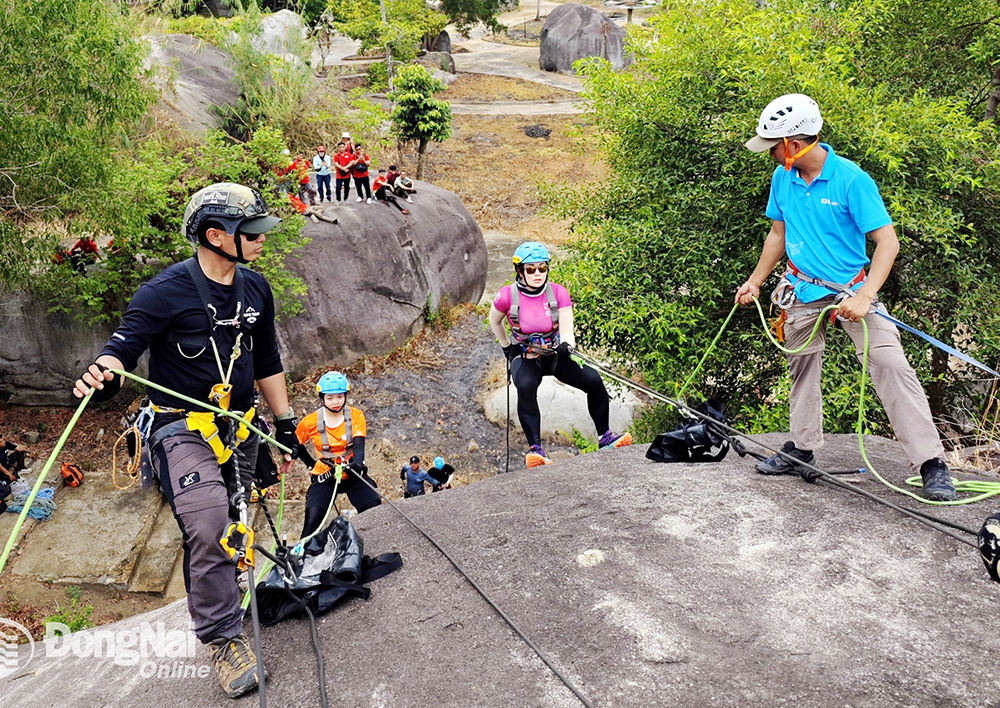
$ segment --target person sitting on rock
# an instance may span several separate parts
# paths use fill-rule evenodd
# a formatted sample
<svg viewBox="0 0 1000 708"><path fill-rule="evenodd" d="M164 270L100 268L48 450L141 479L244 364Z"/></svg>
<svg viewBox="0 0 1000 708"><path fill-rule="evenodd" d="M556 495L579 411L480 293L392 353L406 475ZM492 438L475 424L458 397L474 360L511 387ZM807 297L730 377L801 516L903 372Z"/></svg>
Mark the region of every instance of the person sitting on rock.
<svg viewBox="0 0 1000 708"><path fill-rule="evenodd" d="M365 461L366 420L362 411L347 404L347 394L350 389L349 379L340 371L330 371L321 376L316 387L321 405L317 410L304 417L296 428L296 435L300 443L298 450L299 457L311 470L310 486L307 495L302 538L308 537L318 530L334 501L334 493L346 493L357 512L361 513L380 504L380 497L376 489L377 485L368 475Z"/></svg>
<svg viewBox="0 0 1000 708"><path fill-rule="evenodd" d="M368 154L364 153L362 144L358 143L355 147L355 163L352 169L355 187L358 195L356 201L360 202L366 199L369 205L372 201L372 192L369 177L369 167L372 160Z"/></svg>
<svg viewBox="0 0 1000 708"><path fill-rule="evenodd" d="M388 178L385 169L379 169L379 173L372 186L374 190L375 197L387 205L391 203L404 214L409 214L409 211L401 206L397 200L390 192L390 188Z"/></svg>
<svg viewBox="0 0 1000 708"><path fill-rule="evenodd" d="M400 172L399 168L395 165L390 165L386 174L386 178L391 189L393 188L396 180L400 176Z"/></svg>
<svg viewBox="0 0 1000 708"><path fill-rule="evenodd" d="M12 478L12 482L16 477L18 472L26 469L26 456L29 451L27 447L15 443L6 438L3 434L0 434L0 472Z"/></svg>
<svg viewBox="0 0 1000 708"><path fill-rule="evenodd" d="M405 197L406 201L412 203L411 194L417 193L412 181L407 175L406 170L401 170L398 177L393 181L393 189L397 196Z"/></svg>
<svg viewBox="0 0 1000 708"><path fill-rule="evenodd" d="M490 309L489 324L510 364L509 372L518 393L517 409L518 417L529 446L526 462L527 467L552 464L541 445L541 420L537 397L537 390L544 376L552 375L565 384L586 392L589 412L600 438L599 446L603 449L628 445L632 442L631 434L619 435L609 429L609 396L600 375L591 368L584 368L571 358L570 351L575 345L571 299L566 289L549 281L548 272L551 258L546 247L540 243L526 242L517 247L512 260L515 268L516 282L500 289ZM510 338L503 323L506 318L510 331Z"/></svg>
<svg viewBox="0 0 1000 708"><path fill-rule="evenodd" d="M421 469L419 456L414 455L410 459L410 464L403 467L400 473L400 477L406 484L404 494L404 498L425 495L424 484L426 482L433 486L439 483L425 470Z"/></svg>

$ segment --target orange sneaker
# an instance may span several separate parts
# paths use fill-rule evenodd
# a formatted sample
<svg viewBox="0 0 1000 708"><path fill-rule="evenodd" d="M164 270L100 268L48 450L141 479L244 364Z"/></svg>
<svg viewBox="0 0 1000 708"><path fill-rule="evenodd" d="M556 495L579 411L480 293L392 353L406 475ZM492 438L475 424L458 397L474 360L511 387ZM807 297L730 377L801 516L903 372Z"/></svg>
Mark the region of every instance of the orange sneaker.
<svg viewBox="0 0 1000 708"><path fill-rule="evenodd" d="M528 468L532 468L540 466L552 464L552 460L548 458L543 448L539 445L532 445L529 450L525 458L526 466Z"/></svg>

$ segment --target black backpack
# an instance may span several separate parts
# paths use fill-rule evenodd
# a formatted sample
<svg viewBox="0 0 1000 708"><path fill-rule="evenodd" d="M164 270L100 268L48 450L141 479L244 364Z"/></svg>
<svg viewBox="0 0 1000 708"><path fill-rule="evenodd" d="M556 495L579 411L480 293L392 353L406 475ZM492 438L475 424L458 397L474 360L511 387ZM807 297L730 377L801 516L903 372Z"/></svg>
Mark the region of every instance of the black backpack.
<svg viewBox="0 0 1000 708"><path fill-rule="evenodd" d="M346 517L338 516L328 527L308 541L302 555L286 554L285 561L288 567L283 569L276 567L256 587L258 611L261 624L269 626L302 613L306 605L316 616L328 612L345 597L356 596L366 600L372 591L364 585L394 571L402 566L401 556L397 553L383 554L374 559L364 555L363 541Z"/></svg>

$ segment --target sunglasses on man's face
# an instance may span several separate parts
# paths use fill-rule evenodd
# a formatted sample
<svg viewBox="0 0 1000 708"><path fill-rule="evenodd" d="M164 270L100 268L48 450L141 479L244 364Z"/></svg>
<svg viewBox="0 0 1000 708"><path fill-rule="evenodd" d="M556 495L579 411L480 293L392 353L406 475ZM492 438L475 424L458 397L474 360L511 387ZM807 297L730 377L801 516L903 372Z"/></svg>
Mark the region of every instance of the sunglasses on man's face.
<svg viewBox="0 0 1000 708"><path fill-rule="evenodd" d="M538 265L524 265L524 272L528 275L533 275L537 272L542 274L547 273L548 269L548 265L543 263Z"/></svg>
<svg viewBox="0 0 1000 708"><path fill-rule="evenodd" d="M240 235L246 238L247 242L253 242L259 239L263 234L260 233L256 234L248 234L240 232L239 236Z"/></svg>

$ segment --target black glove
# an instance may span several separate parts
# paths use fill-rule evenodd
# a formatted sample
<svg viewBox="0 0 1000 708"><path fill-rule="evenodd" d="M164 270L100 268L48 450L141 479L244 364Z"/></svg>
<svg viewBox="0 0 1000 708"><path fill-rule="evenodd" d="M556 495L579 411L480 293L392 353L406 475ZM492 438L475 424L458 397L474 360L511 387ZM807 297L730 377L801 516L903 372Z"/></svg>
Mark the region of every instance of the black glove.
<svg viewBox="0 0 1000 708"><path fill-rule="evenodd" d="M556 348L556 353L562 356L569 357L571 352L570 345L566 342L561 342Z"/></svg>
<svg viewBox="0 0 1000 708"><path fill-rule="evenodd" d="M109 381L105 380L103 383L103 389L95 389L90 401L96 403L106 401L114 397L120 390L122 383L122 377L118 375L114 375L113 379ZM102 374L107 371L107 367L95 362L91 366L96 366L100 370ZM79 378L82 380L83 374L89 373L90 365L86 371L81 374Z"/></svg>
<svg viewBox="0 0 1000 708"><path fill-rule="evenodd" d="M364 476L367 472L367 467L360 463L352 461L348 466L357 476Z"/></svg>
<svg viewBox="0 0 1000 708"><path fill-rule="evenodd" d="M299 441L295 432L298 423L294 417L281 420L275 419L274 424L275 429L274 438L280 444L292 450L291 453L284 453L290 454L293 459L298 458Z"/></svg>
<svg viewBox="0 0 1000 708"><path fill-rule="evenodd" d="M522 350L519 344L511 343L506 346L502 347L503 354L507 360L512 362L516 357L522 356Z"/></svg>

